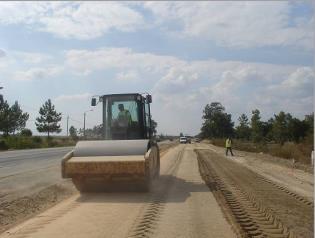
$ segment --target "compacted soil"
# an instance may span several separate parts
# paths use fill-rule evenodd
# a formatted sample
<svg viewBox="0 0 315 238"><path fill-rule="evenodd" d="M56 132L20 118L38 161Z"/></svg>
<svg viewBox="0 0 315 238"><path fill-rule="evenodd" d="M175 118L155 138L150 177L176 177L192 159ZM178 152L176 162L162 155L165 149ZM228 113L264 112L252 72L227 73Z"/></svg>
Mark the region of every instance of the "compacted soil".
<svg viewBox="0 0 315 238"><path fill-rule="evenodd" d="M247 237L254 237L258 236L265 237L314 237L313 231L314 217L313 213L314 207L311 194L308 193L308 184L302 179L309 176L301 171L294 171L306 185L304 189L298 189L294 187L301 185L296 182L297 178L293 178L286 180L286 176L291 176L289 169L283 166L282 174L277 174L281 165L277 165L267 161L265 164L261 161L257 161L256 158L249 158L240 162L238 157L225 157L224 151L212 146L199 145L196 150L198 156L200 171L205 181L211 190L213 190L217 200L226 215L242 236ZM267 167L271 164L275 166Z"/></svg>

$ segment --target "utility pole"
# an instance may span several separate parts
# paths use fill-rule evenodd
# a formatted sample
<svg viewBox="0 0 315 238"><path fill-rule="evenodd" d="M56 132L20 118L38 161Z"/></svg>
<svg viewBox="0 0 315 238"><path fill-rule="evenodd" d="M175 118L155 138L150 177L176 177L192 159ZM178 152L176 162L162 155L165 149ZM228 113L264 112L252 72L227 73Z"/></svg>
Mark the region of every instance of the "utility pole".
<svg viewBox="0 0 315 238"><path fill-rule="evenodd" d="M69 114L67 117L67 136L68 138L69 128L68 129L69 122Z"/></svg>

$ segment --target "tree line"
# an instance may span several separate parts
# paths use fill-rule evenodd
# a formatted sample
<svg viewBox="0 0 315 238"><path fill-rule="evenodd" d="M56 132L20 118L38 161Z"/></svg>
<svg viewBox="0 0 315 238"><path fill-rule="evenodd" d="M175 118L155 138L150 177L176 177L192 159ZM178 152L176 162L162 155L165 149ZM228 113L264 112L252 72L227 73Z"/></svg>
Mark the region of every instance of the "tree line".
<svg viewBox="0 0 315 238"><path fill-rule="evenodd" d="M314 123L314 113L305 116L303 120L293 117L290 113L286 113L282 111L266 121L262 121L260 112L258 109L252 110L250 118L245 114L242 114L238 119L238 124L235 128L231 114L227 113L224 106L219 102L213 102L206 105L203 111L203 117L202 115L203 123L201 129L200 137L205 138L225 138L229 136L242 140L251 141L256 143L267 142L275 142L283 145L284 143L289 141L299 143L308 139L313 143Z"/></svg>
<svg viewBox="0 0 315 238"><path fill-rule="evenodd" d="M2 132L2 135L6 137L10 135L14 135L16 132L23 136L32 136L32 131L25 128L27 122L29 118L29 114L21 109L21 107L17 100L11 107L8 102L0 99L0 132ZM60 122L62 119L61 113L57 112L55 107L49 98L39 109L39 115L36 119L35 123L37 131L43 133L47 133L48 139L51 133L61 133L61 127ZM103 125L97 125L90 129L85 129L85 134L87 138L101 138L103 134ZM70 138L77 140L79 135L83 135L83 129L77 129L73 126L69 127ZM157 133L156 129L158 124L152 118L151 123L153 136Z"/></svg>
<svg viewBox="0 0 315 238"><path fill-rule="evenodd" d="M25 128L27 122L29 118L29 114L27 112L23 112L20 105L17 100L12 106L5 100L0 101L0 132L2 132L2 135L6 137L13 134L18 133L21 135L29 136L33 135L32 134L31 130ZM43 132L47 133L48 138L51 133L61 133L61 127L60 122L62 118L61 113L58 113L55 108L50 99L49 99L39 108L39 115L36 119L35 124L38 132Z"/></svg>

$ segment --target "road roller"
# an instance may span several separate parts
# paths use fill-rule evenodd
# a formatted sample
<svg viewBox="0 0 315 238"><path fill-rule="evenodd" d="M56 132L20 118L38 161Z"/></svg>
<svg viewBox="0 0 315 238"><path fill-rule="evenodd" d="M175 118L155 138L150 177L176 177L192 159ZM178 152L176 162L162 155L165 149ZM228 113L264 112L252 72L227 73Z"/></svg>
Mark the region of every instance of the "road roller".
<svg viewBox="0 0 315 238"><path fill-rule="evenodd" d="M80 192L99 191L116 187L125 187L134 190L148 191L153 179L158 177L160 172L160 157L158 143L154 140L151 119L150 105L152 102L152 96L148 94L133 93L131 94L115 94L92 97L91 106L102 105L102 116L103 120L102 133L102 138L97 140L79 140L73 150L64 156L62 160L62 178L71 178L75 186Z"/></svg>

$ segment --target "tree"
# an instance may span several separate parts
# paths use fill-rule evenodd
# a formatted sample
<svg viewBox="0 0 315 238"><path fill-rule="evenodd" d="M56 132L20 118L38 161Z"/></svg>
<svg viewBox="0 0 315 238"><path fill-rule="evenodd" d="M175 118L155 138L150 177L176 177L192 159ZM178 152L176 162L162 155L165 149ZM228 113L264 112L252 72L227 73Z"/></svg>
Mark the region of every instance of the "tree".
<svg viewBox="0 0 315 238"><path fill-rule="evenodd" d="M154 121L151 117L151 122L152 132L153 136L156 135L157 131L157 125L158 125L156 121Z"/></svg>
<svg viewBox="0 0 315 238"><path fill-rule="evenodd" d="M260 111L257 109L256 109L252 111L251 124L251 135L252 139L255 143L260 142L263 140L263 136L262 123L260 119L261 119L260 115Z"/></svg>
<svg viewBox="0 0 315 238"><path fill-rule="evenodd" d="M203 122L201 130L204 137L213 138L222 138L233 135L233 128L234 124L231 120L231 114L229 114L225 113L225 109L220 102L212 102L211 105L207 104L203 112L203 116L204 122Z"/></svg>
<svg viewBox="0 0 315 238"><path fill-rule="evenodd" d="M61 131L59 122L61 121L62 117L61 118L61 113L59 113L55 110L55 106L52 104L50 99L48 99L42 106L39 111L40 116L36 118L36 122L35 123L38 131L41 132L47 132L48 139L51 132L60 133Z"/></svg>
<svg viewBox="0 0 315 238"><path fill-rule="evenodd" d="M305 115L305 117L304 121L307 126L308 130L309 133L313 134L314 132L314 113L313 113L309 115Z"/></svg>
<svg viewBox="0 0 315 238"><path fill-rule="evenodd" d="M306 142L312 145L314 144L314 113L313 113L309 115L306 115L304 120L303 121L305 124L307 128L306 137Z"/></svg>
<svg viewBox="0 0 315 238"><path fill-rule="evenodd" d="M10 110L11 118L14 120L11 120L11 122L12 124L10 133L11 132L15 133L15 131L19 131L26 127L26 122L29 118L29 114L27 113L23 113L22 108L21 110L20 106L17 101L11 106Z"/></svg>
<svg viewBox="0 0 315 238"><path fill-rule="evenodd" d="M282 111L277 115L274 115L275 119L274 120L272 127L273 136L276 142L280 143L282 146L289 138L289 123L292 119L292 118L291 114L287 114Z"/></svg>
<svg viewBox="0 0 315 238"><path fill-rule="evenodd" d="M10 107L7 101L4 101L4 102L0 104L0 132L1 130L6 137L9 133L9 130L11 122L10 113Z"/></svg>
<svg viewBox="0 0 315 238"><path fill-rule="evenodd" d="M268 141L272 141L274 137L273 136L272 130L272 126L274 122L274 120L275 119L271 118L266 122L261 122L262 137L266 140Z"/></svg>
<svg viewBox="0 0 315 238"><path fill-rule="evenodd" d="M77 133L77 129L73 126L71 126L69 130L70 136L72 139L76 140L78 138Z"/></svg>
<svg viewBox="0 0 315 238"><path fill-rule="evenodd" d="M238 119L239 122L239 126L236 127L236 134L238 138L243 139L249 140L250 138L250 133L251 133L249 125L249 121L248 117L244 114L242 114Z"/></svg>
<svg viewBox="0 0 315 238"><path fill-rule="evenodd" d="M288 139L297 143L298 143L303 139L304 139L307 134L308 126L306 122L304 120L302 121L297 118L291 118L288 123L288 134L289 138Z"/></svg>
<svg viewBox="0 0 315 238"><path fill-rule="evenodd" d="M102 138L103 136L103 124L102 124L95 126L91 129L87 129L85 130L85 134L86 138ZM82 135L84 134L82 130ZM79 133L81 132L79 129Z"/></svg>
<svg viewBox="0 0 315 238"><path fill-rule="evenodd" d="M21 136L27 137L31 137L32 135L32 131L30 129L24 128L26 129L22 129L20 133Z"/></svg>
<svg viewBox="0 0 315 238"><path fill-rule="evenodd" d="M17 101L10 107L7 101L4 101L4 102L0 104L0 131L2 131L3 132L5 136L7 136L11 133L15 133L15 131L18 131L24 128L29 117L29 113L23 113L22 108L21 110L20 106Z"/></svg>

